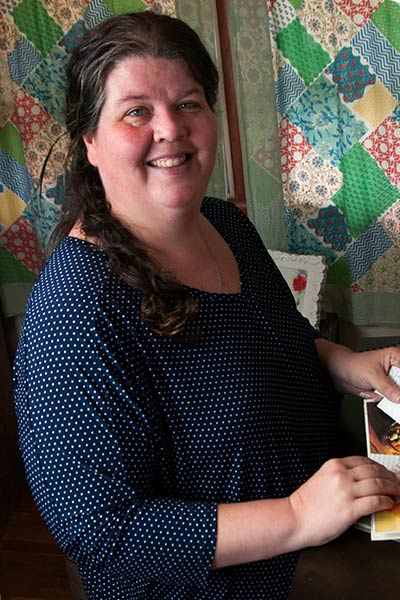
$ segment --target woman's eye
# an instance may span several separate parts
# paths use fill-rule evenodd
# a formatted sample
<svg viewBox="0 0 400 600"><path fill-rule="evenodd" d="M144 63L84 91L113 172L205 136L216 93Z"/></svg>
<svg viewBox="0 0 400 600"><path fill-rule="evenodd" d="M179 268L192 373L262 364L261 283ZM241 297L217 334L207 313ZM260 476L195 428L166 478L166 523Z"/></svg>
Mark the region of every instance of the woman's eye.
<svg viewBox="0 0 400 600"><path fill-rule="evenodd" d="M141 117L146 116L146 115L148 112L148 110L144 107L136 107L127 112L127 116L134 117Z"/></svg>
<svg viewBox="0 0 400 600"><path fill-rule="evenodd" d="M182 110L197 110L200 106L198 102L189 100L187 101L182 102L179 104L179 108Z"/></svg>

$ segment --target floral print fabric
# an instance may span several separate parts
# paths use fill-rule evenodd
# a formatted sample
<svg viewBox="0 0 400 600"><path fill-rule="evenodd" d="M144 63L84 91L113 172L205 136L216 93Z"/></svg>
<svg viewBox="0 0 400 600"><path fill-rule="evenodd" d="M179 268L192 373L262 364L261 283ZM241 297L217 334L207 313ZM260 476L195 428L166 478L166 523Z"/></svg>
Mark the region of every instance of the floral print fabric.
<svg viewBox="0 0 400 600"><path fill-rule="evenodd" d="M399 324L398 302L400 247L400 166L400 115L399 108L400 86L400 5L392 0L324 0L277 0L268 2L268 10L277 101L284 199L287 214L289 250L294 253L323 254L329 264L327 305L340 313L340 306L329 303L330 286L345 286L350 293L349 299L356 304L364 300L370 304L371 323L378 321ZM379 312L379 296L386 294L385 314ZM357 316L347 307L346 316L357 320Z"/></svg>

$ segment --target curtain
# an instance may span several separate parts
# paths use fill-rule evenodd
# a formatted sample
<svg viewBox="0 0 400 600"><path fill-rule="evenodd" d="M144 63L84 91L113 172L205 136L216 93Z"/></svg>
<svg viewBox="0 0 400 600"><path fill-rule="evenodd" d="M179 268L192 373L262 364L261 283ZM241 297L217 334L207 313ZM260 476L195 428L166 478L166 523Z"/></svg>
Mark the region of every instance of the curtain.
<svg viewBox="0 0 400 600"><path fill-rule="evenodd" d="M150 9L175 16L176 12L175 0L36 0L0 0L0 196L0 301L6 318L23 314L29 293L46 258L46 251L51 233L59 217L64 193L63 171L66 148L64 109L65 68L71 50L86 31L110 16L124 12ZM203 36L211 53L215 56L214 41L213 2L179 2L182 19L186 18ZM208 192L223 197L225 188L223 148L221 144L214 174ZM39 183L42 170L44 176L41 190Z"/></svg>
<svg viewBox="0 0 400 600"><path fill-rule="evenodd" d="M363 325L400 325L400 255L400 4L391 0L270 0L263 2L242 3L238 0L230 2L231 26L236 46L238 88L241 101L244 144L249 150L247 157L250 201L262 207L269 203L268 219L263 219L255 207L252 212L264 234L267 246L276 247L275 229L278 191L265 185L265 169L268 173L267 182L281 180L286 223L286 241L291 253L324 255L329 268L324 305L325 310L335 312L342 318ZM271 149L277 140L275 124L270 111L275 102L280 153L280 172L273 153L264 138L264 153L259 152L258 135L271 140ZM254 182L255 161L259 166L261 154L263 186L260 196ZM262 82L259 74L268 73L268 83ZM272 81L275 85L275 97L272 102ZM271 197L265 198L262 192L268 192ZM257 108L248 115L250 106ZM253 127L247 125L253 119Z"/></svg>
<svg viewBox="0 0 400 600"><path fill-rule="evenodd" d="M282 187L277 113L276 108L272 56L265 0L254 0L250 3L239 0L230 0L227 4L240 130L246 190L246 196L248 215L254 223L266 246L271 249L285 251L287 247L283 193Z"/></svg>
<svg viewBox="0 0 400 600"><path fill-rule="evenodd" d="M219 72L222 73L222 68L219 62L218 50L216 13L214 0L203 0L200 2L197 0L175 0L175 15L187 23L197 32L217 67ZM219 142L215 168L207 189L207 194L222 198L226 198L228 184L226 174L226 148L224 144L224 98L222 86L220 86L219 92L219 96L215 110L217 116L219 128Z"/></svg>

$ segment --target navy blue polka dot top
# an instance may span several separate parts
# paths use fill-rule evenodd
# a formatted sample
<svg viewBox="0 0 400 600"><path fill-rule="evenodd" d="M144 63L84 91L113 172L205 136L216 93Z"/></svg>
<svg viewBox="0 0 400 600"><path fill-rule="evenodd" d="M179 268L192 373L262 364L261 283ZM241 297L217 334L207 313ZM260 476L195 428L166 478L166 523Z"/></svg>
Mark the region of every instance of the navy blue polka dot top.
<svg viewBox="0 0 400 600"><path fill-rule="evenodd" d="M89 600L276 600L287 598L297 558L294 554L217 570L211 570L217 535L216 504L288 496L312 474L329 455L334 435L335 407L320 369L314 341L316 332L296 309L292 295L249 220L230 203L206 197L201 210L228 243L238 262L241 278L240 294L218 294L187 288L200 302L195 324L203 331L200 343L190 347L153 333L140 318L140 293L115 276L102 249L77 238L67 237L53 252L30 296L15 365L15 398L20 434L20 444L30 486L43 518L61 548L78 565Z"/></svg>

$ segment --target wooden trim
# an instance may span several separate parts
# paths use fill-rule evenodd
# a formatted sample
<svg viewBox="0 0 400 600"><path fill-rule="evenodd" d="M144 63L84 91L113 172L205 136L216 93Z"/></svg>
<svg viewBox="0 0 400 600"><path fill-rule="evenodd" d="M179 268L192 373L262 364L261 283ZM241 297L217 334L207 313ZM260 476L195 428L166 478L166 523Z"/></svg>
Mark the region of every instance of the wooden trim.
<svg viewBox="0 0 400 600"><path fill-rule="evenodd" d="M246 213L246 196L240 134L239 120L238 116L236 98L232 58L226 0L215 0L220 46L226 107L229 130L231 157L232 155L234 185L235 187L235 198L228 198Z"/></svg>

